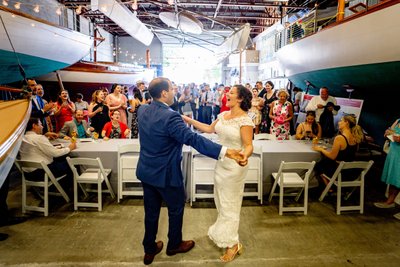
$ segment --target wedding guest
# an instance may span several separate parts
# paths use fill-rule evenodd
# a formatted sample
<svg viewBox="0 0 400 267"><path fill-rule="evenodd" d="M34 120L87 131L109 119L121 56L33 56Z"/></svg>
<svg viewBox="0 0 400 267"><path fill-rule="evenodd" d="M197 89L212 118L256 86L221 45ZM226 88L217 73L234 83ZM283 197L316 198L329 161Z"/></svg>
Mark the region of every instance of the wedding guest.
<svg viewBox="0 0 400 267"><path fill-rule="evenodd" d="M287 100L289 96L288 92L284 89L278 90L278 99L273 102L270 109L269 116L271 120L271 124L270 133L276 136L276 140L289 140L290 132L290 122L293 117L293 111L292 104Z"/></svg>
<svg viewBox="0 0 400 267"><path fill-rule="evenodd" d="M298 140L311 139L309 140L316 138L320 139L321 137L322 132L320 124L316 122L315 117L315 111L308 111L306 114L306 118L305 122L300 123L297 128L296 131L296 139Z"/></svg>
<svg viewBox="0 0 400 267"><path fill-rule="evenodd" d="M110 112L111 121L106 123L103 128L101 136L103 136L103 140L113 139L126 138L130 135L130 131L127 125L120 121L120 117L121 115L119 111L120 110L114 110Z"/></svg>
<svg viewBox="0 0 400 267"><path fill-rule="evenodd" d="M75 137L80 138L86 138L91 136L91 130L94 130L93 126L89 128L88 123L84 119L84 115L83 110L76 110L75 113L74 119L71 121L65 122L64 127L60 130L59 134L59 138L63 138L67 140L68 140L75 135Z"/></svg>
<svg viewBox="0 0 400 267"><path fill-rule="evenodd" d="M258 97L258 90L257 88L253 88L252 91L252 99L251 103L252 105L249 111L253 113L254 115L253 122L255 125L255 134L258 134L259 132L260 125L261 121L261 111L262 107L260 105L262 101L262 97Z"/></svg>
<svg viewBox="0 0 400 267"><path fill-rule="evenodd" d="M120 115L119 120L126 125L127 125L127 118L126 114L127 104L127 99L123 93L122 92L122 86L118 84L114 84L112 87L111 92L105 99L106 103L110 110L111 111L118 110Z"/></svg>
<svg viewBox="0 0 400 267"><path fill-rule="evenodd" d="M265 88L262 90L266 92L263 94L259 93L259 96L262 95L263 101L259 104L262 106L261 113L262 115L260 127L260 132L265 133L270 133L271 124L271 120L269 116L271 107L272 107L272 103L277 99L276 93L275 95L274 85L271 81L267 81L265 84Z"/></svg>
<svg viewBox="0 0 400 267"><path fill-rule="evenodd" d="M59 132L63 126L65 122L70 121L73 119L73 115L75 111L75 104L70 100L68 92L66 89L60 91L56 105L55 109L54 114L56 121L56 132Z"/></svg>
<svg viewBox="0 0 400 267"><path fill-rule="evenodd" d="M88 113L89 119L90 117L91 122L90 126L94 128L94 132L101 136L102 138L101 133L103 128L106 123L110 121L109 113L109 109L108 107L104 102L105 98L104 96L104 92L101 90L96 90L92 95L92 100L89 106Z"/></svg>

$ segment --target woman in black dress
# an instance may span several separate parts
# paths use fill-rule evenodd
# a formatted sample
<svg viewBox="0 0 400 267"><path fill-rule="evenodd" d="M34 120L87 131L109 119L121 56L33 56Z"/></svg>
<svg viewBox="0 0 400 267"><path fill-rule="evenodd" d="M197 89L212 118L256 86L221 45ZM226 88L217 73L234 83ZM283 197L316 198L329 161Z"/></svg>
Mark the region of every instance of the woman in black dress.
<svg viewBox="0 0 400 267"><path fill-rule="evenodd" d="M107 105L104 103L105 98L104 93L102 90L96 90L92 95L92 100L89 106L88 111L88 115L90 119L90 125L94 128L94 132L98 134L100 138L102 138L101 133L103 128L106 123L110 121L109 113L109 109Z"/></svg>

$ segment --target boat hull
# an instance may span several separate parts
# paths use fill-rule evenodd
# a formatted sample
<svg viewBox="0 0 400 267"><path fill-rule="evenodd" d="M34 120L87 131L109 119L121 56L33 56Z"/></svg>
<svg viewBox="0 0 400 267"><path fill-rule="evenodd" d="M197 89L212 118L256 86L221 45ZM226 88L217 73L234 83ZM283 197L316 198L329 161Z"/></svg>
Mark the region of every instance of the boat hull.
<svg viewBox="0 0 400 267"><path fill-rule="evenodd" d="M7 84L24 79L20 73L18 63L18 59L25 71L27 77L31 77L47 73L70 65L80 60L89 53L92 43L91 37L75 31L55 25L46 22L17 12L13 12L3 7L0 10L0 14L4 22L5 29L2 23L0 26L0 84ZM10 39L6 36L8 32Z"/></svg>
<svg viewBox="0 0 400 267"><path fill-rule="evenodd" d="M329 88L331 95L341 97L349 96L346 88L350 87L354 89L350 96L364 101L363 110L360 119L360 123L364 129L374 137L377 143L384 144L383 132L398 116L398 104L396 98L390 97L398 82L400 75L400 38L399 30L400 20L400 1L391 1L370 9L370 13L361 14L339 24L328 28L283 47L276 54L285 76L297 86L301 88L306 88L306 80L315 86L309 93L318 95L320 87L325 86Z"/></svg>

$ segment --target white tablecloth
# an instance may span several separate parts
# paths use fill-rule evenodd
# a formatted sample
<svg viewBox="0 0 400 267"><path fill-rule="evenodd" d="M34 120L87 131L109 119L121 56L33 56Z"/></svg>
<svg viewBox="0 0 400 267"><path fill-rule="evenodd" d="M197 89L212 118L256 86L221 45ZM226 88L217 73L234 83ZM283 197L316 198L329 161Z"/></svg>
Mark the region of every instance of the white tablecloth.
<svg viewBox="0 0 400 267"><path fill-rule="evenodd" d="M271 140L255 140L253 142L254 146L261 146L263 153L263 190L264 194L269 194L272 184L271 173L277 171L282 160L287 161L308 161L319 160L321 156L319 152L312 150L312 145L310 142L294 140L279 141ZM118 146L124 144L133 143L137 144L139 139L111 139L107 141L99 140L92 142L77 142L77 148L71 152L71 157L88 157L92 158L99 157L102 161L104 167L112 169L111 180L110 181L115 191L117 188L118 167L117 162ZM190 172L191 160L190 147L184 145L183 150L183 157L182 168L186 186L187 194L190 197Z"/></svg>

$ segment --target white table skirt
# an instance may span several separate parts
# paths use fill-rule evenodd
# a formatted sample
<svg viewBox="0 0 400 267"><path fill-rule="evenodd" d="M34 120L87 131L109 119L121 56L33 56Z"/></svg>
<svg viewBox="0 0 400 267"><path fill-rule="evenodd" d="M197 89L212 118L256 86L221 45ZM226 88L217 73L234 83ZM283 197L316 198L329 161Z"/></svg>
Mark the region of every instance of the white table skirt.
<svg viewBox="0 0 400 267"><path fill-rule="evenodd" d="M310 142L294 140L277 141L275 140L256 140L252 142L254 146L261 146L263 153L263 190L264 194L269 194L272 184L271 173L277 171L282 160L287 161L318 161L321 157L320 153L312 150L312 145ZM115 191L117 188L118 168L117 159L119 145L133 143L138 144L138 139L111 139L107 141L101 140L90 142L77 142L77 148L70 153L71 157L87 157L94 158L99 157L102 161L104 167L112 169L111 183ZM190 176L191 156L190 147L184 145L183 150L183 154L182 169L185 181L187 196L190 197Z"/></svg>

